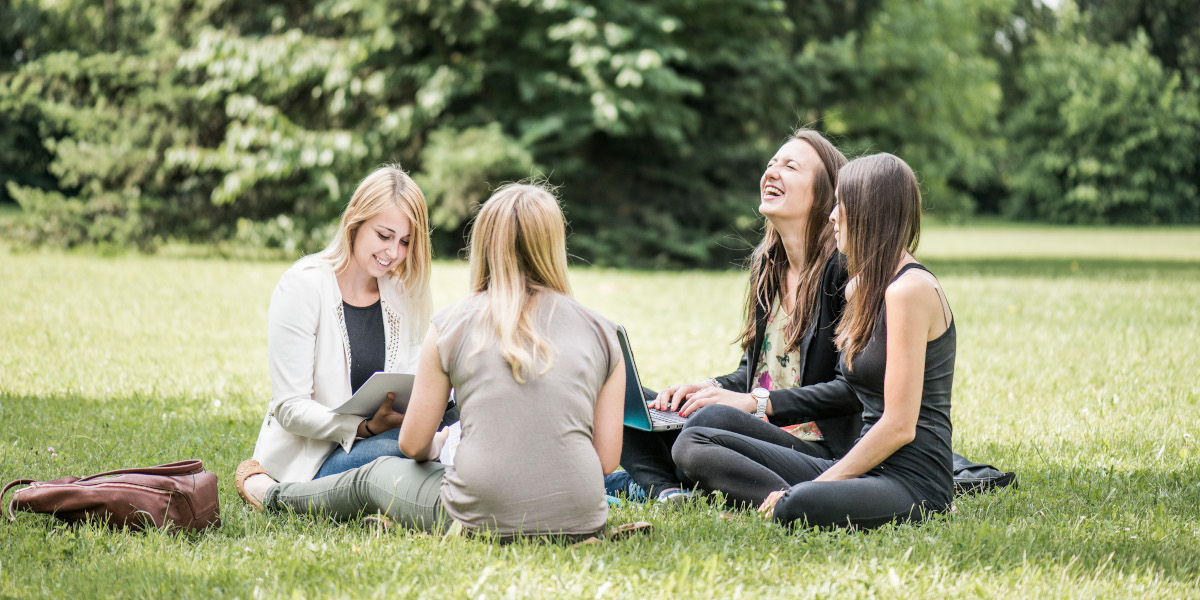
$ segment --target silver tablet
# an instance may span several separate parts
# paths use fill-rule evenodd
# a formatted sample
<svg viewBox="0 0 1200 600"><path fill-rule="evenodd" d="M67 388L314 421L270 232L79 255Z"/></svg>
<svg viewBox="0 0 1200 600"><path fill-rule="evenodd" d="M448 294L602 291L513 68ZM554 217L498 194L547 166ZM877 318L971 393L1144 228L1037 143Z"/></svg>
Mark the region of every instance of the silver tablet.
<svg viewBox="0 0 1200 600"><path fill-rule="evenodd" d="M414 374L383 372L376 372L353 394L351 398L332 411L341 414L352 414L367 418L373 416L385 400L387 393L391 392L395 394L393 406L396 412L405 413L414 381Z"/></svg>

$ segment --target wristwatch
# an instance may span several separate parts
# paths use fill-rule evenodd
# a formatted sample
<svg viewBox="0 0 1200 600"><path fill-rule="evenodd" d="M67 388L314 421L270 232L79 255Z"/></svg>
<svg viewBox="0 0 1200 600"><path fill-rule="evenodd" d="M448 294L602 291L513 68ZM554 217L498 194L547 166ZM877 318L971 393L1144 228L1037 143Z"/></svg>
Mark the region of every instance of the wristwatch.
<svg viewBox="0 0 1200 600"><path fill-rule="evenodd" d="M767 389L760 387L755 387L751 392L751 396L756 400L756 411L753 415L758 418L765 419L766 417L766 409L769 398L769 392Z"/></svg>

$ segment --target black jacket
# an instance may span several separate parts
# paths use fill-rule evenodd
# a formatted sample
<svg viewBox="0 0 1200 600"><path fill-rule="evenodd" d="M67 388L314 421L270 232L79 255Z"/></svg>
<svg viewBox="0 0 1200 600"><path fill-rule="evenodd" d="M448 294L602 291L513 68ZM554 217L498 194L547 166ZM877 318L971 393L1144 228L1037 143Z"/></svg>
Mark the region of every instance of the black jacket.
<svg viewBox="0 0 1200 600"><path fill-rule="evenodd" d="M862 427L862 407L856 395L838 370L838 352L834 343L836 325L845 307L844 289L848 277L845 256L836 252L825 265L820 285L816 329L806 348L800 348L804 353L801 387L772 391L770 395L773 412L771 422L779 427L812 420L816 422L835 457L844 455L860 435ZM736 371L716 379L725 389L747 393L754 387L753 376L758 363L770 305L764 306L760 298L755 308L756 334Z"/></svg>

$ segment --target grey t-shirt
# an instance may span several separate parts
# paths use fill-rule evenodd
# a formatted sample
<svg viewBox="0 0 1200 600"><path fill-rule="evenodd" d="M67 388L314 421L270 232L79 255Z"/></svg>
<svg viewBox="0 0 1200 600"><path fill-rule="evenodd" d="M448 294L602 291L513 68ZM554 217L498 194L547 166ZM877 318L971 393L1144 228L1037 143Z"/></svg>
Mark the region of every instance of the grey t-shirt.
<svg viewBox="0 0 1200 600"><path fill-rule="evenodd" d="M545 362L525 376L525 384L517 384L497 345L495 331L478 316L487 299L486 292L471 297L438 313L432 320L439 334L437 344L444 371L449 375L461 412L462 436L453 466L447 469L440 494L447 513L468 528L489 530L503 535L588 534L602 529L607 517L601 465L592 443L594 407L600 390L621 357L613 323L565 295L541 292L534 322L555 353L549 371L539 374Z"/></svg>

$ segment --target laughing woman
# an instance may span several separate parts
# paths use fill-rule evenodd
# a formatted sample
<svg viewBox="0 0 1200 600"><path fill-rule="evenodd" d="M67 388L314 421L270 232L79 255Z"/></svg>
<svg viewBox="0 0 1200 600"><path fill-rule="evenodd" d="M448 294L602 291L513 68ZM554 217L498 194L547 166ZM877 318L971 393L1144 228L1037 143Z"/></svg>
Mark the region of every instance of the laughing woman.
<svg viewBox="0 0 1200 600"><path fill-rule="evenodd" d="M312 511L345 520L360 514L383 513L409 528L438 533L454 523L471 532L487 532L505 540L536 536L572 540L594 536L604 530L607 512L602 479L617 466L620 454L625 375L615 324L573 300L567 280L564 218L556 200L546 189L531 185L509 185L498 190L483 206L472 230L470 248L471 296L435 315L422 347L416 379L399 437L399 448L413 460L385 456L363 467L312 482L275 484L261 476L246 479L243 491L270 510ZM461 413L462 435L452 467L437 462L446 434L437 431L452 385Z"/></svg>
<svg viewBox="0 0 1200 600"><path fill-rule="evenodd" d="M920 231L920 193L914 173L901 159L886 153L851 160L839 173L836 204L831 213L838 249L847 255L850 280L846 289L847 306L837 329L841 371L862 404L863 431L851 449L839 460L815 456L736 432L703 427L687 427L675 445L674 458L686 474L707 490L720 490L738 502L757 505L781 523L870 528L894 521L917 521L949 507L953 494L950 407L957 338L949 305L936 278L913 257Z"/></svg>
<svg viewBox="0 0 1200 600"><path fill-rule="evenodd" d="M268 313L268 353L272 392L252 458L242 463L235 478L262 472L279 481L309 481L365 464L383 455L398 455L397 433L404 416L393 411L389 399L370 420L331 411L344 402L376 371L415 372L420 341L431 314L429 230L425 197L411 178L397 167L385 166L371 173L358 186L344 212L334 239L322 252L298 260L281 278L272 296Z"/></svg>
<svg viewBox="0 0 1200 600"><path fill-rule="evenodd" d="M831 459L846 453L861 428L860 406L853 396L835 382L837 355L833 332L845 304L843 289L846 281L845 260L837 251L827 216L833 206L838 170L847 160L819 131L800 128L770 159L760 179L759 211L766 219L765 235L752 257L745 321L739 338L744 354L737 371L702 382L669 387L658 393L651 407L661 410L678 410L691 424L717 428L749 428L763 440ZM630 479L659 500L674 502L687 499L695 482L681 475L671 453L680 432L647 432L626 428L621 462L628 474L610 477L615 489ZM783 426L799 426L790 434Z"/></svg>

